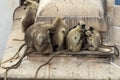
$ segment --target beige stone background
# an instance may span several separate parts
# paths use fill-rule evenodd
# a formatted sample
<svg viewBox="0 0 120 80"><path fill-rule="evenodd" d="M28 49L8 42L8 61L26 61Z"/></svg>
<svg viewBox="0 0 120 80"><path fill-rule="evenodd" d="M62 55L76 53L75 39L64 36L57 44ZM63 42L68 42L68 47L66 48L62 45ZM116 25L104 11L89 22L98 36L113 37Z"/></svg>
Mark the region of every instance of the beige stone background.
<svg viewBox="0 0 120 80"><path fill-rule="evenodd" d="M119 36L120 32L120 5L115 5L115 1L114 3L115 0L107 0L107 15L109 22L110 26L109 29L109 33L108 33L110 37L109 39L113 42L117 44L119 44L120 42L120 34ZM112 36L112 37L111 38L111 36Z"/></svg>

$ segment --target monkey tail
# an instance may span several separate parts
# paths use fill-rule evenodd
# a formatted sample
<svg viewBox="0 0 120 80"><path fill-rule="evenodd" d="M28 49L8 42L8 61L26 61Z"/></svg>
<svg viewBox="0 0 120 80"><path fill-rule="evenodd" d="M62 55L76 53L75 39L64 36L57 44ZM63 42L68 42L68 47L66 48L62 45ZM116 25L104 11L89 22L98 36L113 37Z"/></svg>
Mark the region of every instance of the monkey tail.
<svg viewBox="0 0 120 80"><path fill-rule="evenodd" d="M37 75L39 71L42 67L46 65L55 57L59 55L64 53L64 49L63 51L59 51L54 55L46 62L38 67L38 68L35 74L35 79L37 79Z"/></svg>
<svg viewBox="0 0 120 80"><path fill-rule="evenodd" d="M117 57L119 57L120 53L118 48L116 46L106 45L101 45L103 46L99 47L98 51L104 53L108 53L113 51L110 47L114 47L114 52L115 54L113 54ZM106 48L106 52L105 50ZM115 51L116 51L117 52L115 52Z"/></svg>
<svg viewBox="0 0 120 80"><path fill-rule="evenodd" d="M103 45L101 42L99 49L98 47L98 51L104 53L108 53L114 51L110 48L115 46L110 45Z"/></svg>
<svg viewBox="0 0 120 80"><path fill-rule="evenodd" d="M29 48L27 48L23 55L17 63L9 67L3 67L1 68L6 69L5 73L4 80L7 80L7 76L8 72L10 69L14 69L18 67L21 63L24 57L29 54L35 51L32 51L26 54L26 53L28 49Z"/></svg>
<svg viewBox="0 0 120 80"><path fill-rule="evenodd" d="M17 7L14 11L13 16L13 20L18 20L22 18L15 18L15 15L16 11L22 6Z"/></svg>
<svg viewBox="0 0 120 80"><path fill-rule="evenodd" d="M4 80L7 80L7 74L9 70L9 68L7 68L5 72Z"/></svg>
<svg viewBox="0 0 120 80"><path fill-rule="evenodd" d="M99 46L98 51L104 53L108 53L112 51L114 51L109 47L100 47Z"/></svg>
<svg viewBox="0 0 120 80"><path fill-rule="evenodd" d="M18 51L14 56L7 60L3 62L0 63L3 64L7 62L8 62L13 59L18 55L19 55L19 53L21 50L26 44L25 43L21 45Z"/></svg>
<svg viewBox="0 0 120 80"><path fill-rule="evenodd" d="M29 48L27 46L27 48L22 56L19 61L15 64L9 67L2 67L2 68L7 70L8 69L15 69L20 65L22 61L25 56L30 54L36 51L32 51L27 53L27 52Z"/></svg>
<svg viewBox="0 0 120 80"><path fill-rule="evenodd" d="M115 45L114 48L116 50L115 55L117 57L119 57L120 53L119 54L119 50Z"/></svg>

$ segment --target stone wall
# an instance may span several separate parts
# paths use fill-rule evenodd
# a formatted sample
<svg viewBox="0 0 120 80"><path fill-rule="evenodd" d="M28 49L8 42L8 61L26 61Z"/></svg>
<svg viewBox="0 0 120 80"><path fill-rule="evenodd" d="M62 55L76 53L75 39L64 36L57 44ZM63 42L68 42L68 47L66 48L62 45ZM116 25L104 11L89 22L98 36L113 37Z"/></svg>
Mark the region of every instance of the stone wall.
<svg viewBox="0 0 120 80"><path fill-rule="evenodd" d="M120 5L115 5L115 0L107 0L107 16L111 22L110 22L112 26L120 26Z"/></svg>
<svg viewBox="0 0 120 80"><path fill-rule="evenodd" d="M115 5L115 0L107 0L107 13L108 23L108 27L107 40L108 42L116 44L116 43L119 44L120 44L120 36L119 38L120 30L120 5Z"/></svg>
<svg viewBox="0 0 120 80"><path fill-rule="evenodd" d="M113 11L114 19L113 20L114 24L113 22L114 26L119 26L120 28L120 5L116 6L118 5L114 5L113 7Z"/></svg>

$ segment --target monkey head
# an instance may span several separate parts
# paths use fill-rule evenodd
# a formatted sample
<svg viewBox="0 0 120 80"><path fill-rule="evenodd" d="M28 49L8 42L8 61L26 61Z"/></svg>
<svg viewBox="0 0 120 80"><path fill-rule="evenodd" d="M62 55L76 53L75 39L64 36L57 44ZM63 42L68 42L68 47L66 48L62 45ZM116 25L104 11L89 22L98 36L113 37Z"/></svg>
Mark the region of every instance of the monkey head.
<svg viewBox="0 0 120 80"><path fill-rule="evenodd" d="M37 8L38 8L38 3L36 1L32 0L26 0L23 5L26 7L24 9L28 8L27 7L32 5L33 6Z"/></svg>
<svg viewBox="0 0 120 80"><path fill-rule="evenodd" d="M82 33L84 34L86 30L86 23L83 21L79 21L78 25L75 27L79 26Z"/></svg>
<svg viewBox="0 0 120 80"><path fill-rule="evenodd" d="M64 50L62 49L64 49L65 37L67 35L69 27L67 25L64 19L60 17L55 17L57 18L53 21L52 25L54 26L54 30L55 32L51 38L51 42L53 46L54 51Z"/></svg>
<svg viewBox="0 0 120 80"><path fill-rule="evenodd" d="M85 35L89 37L90 36L92 36L94 29L93 27L89 27L85 32Z"/></svg>
<svg viewBox="0 0 120 80"><path fill-rule="evenodd" d="M92 33L94 29L93 27L89 27L89 29Z"/></svg>
<svg viewBox="0 0 120 80"><path fill-rule="evenodd" d="M27 6L31 5L31 0L26 0L24 3L25 6Z"/></svg>
<svg viewBox="0 0 120 80"><path fill-rule="evenodd" d="M83 30L84 30L86 25L87 24L83 21L81 21L78 23L79 27L80 25Z"/></svg>
<svg viewBox="0 0 120 80"><path fill-rule="evenodd" d="M50 28L44 27L42 27L40 32L39 30L35 32L33 40L34 40L34 46L37 51L45 53L43 52L46 51L50 45L51 44L50 41L50 35L49 35L51 31ZM47 52L52 52L52 47L49 48L51 48L50 51Z"/></svg>
<svg viewBox="0 0 120 80"><path fill-rule="evenodd" d="M46 41L48 39L50 31L47 29L43 29L43 31L42 32L36 31L35 34L36 40L39 45L42 46L42 43Z"/></svg>

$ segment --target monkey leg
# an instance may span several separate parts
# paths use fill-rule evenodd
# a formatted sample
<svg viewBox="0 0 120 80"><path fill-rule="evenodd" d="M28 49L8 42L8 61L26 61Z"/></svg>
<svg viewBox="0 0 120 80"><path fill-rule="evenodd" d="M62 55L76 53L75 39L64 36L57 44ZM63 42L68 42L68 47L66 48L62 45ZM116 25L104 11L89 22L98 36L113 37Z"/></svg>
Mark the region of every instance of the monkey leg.
<svg viewBox="0 0 120 80"><path fill-rule="evenodd" d="M93 43L95 42L94 40L92 44L92 41L91 44L88 45L88 50L93 51L94 51L98 50L99 46L98 43Z"/></svg>
<svg viewBox="0 0 120 80"><path fill-rule="evenodd" d="M49 43L45 43L42 47L41 45L41 52L45 54L50 54L48 53L53 52L53 48L52 47Z"/></svg>

